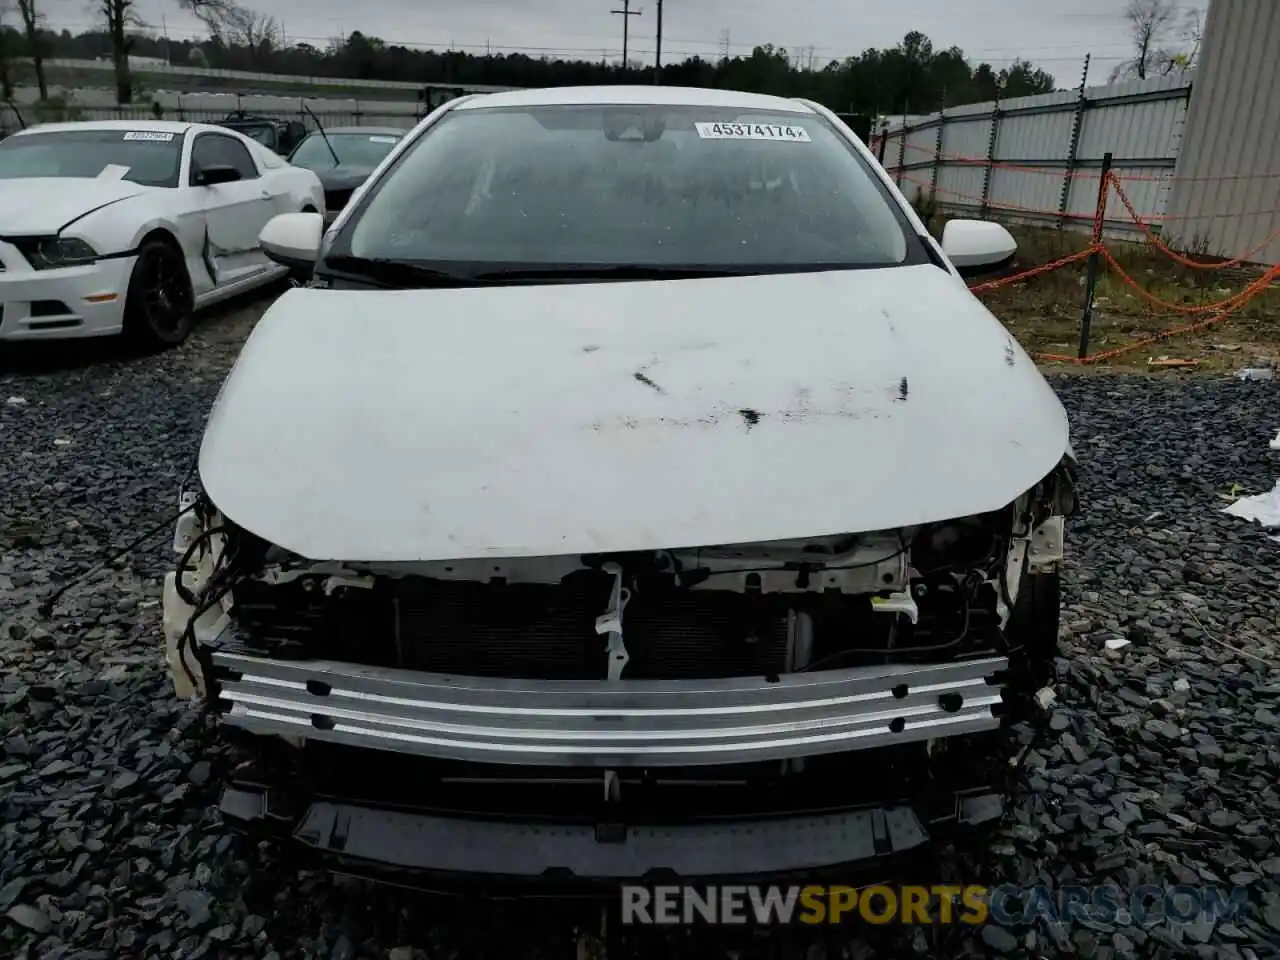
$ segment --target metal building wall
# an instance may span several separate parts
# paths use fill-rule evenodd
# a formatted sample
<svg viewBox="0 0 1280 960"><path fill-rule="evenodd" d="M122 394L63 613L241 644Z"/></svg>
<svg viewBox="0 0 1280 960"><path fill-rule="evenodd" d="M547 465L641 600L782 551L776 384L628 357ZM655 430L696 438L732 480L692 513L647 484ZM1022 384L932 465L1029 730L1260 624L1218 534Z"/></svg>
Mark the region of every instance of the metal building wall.
<svg viewBox="0 0 1280 960"><path fill-rule="evenodd" d="M1212 0L1206 21L1201 53L1168 209L1165 233L1185 246L1207 245L1207 253L1231 257L1249 254L1248 260L1272 264L1280 263L1280 236L1250 254L1280 229L1280 0Z"/></svg>

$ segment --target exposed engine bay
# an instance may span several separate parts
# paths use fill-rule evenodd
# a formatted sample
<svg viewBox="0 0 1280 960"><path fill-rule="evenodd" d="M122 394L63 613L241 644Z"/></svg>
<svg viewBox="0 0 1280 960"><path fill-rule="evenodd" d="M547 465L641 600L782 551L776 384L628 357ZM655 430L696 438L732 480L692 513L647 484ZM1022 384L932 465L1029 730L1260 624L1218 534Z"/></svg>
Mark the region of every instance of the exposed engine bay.
<svg viewBox="0 0 1280 960"><path fill-rule="evenodd" d="M501 871L499 862L478 868L456 846L456 817L497 817L495 844L511 846L516 823L551 821L634 841L622 864L570 844L550 862L545 844L532 844L508 872L534 875L551 868L606 875L680 863L685 842L646 832L656 821L687 826L737 817L822 814L810 823L816 845L850 842L850 859L925 842L927 823L981 821L1000 814L991 779L1001 775L994 737L1042 681L1056 648L1057 606L1039 612L1029 603L1038 584L1053 583L1062 557L1064 521L1075 509L1071 465L1061 467L1013 504L989 514L892 531L616 555L383 564L304 560L237 527L197 493L174 542L182 561L165 585L168 660L179 695L204 698L222 721L257 745L224 794L224 814L234 822L289 822L296 838L317 850L411 868ZM739 870L734 846L712 830L691 869L715 862ZM782 834L755 865L794 865ZM394 829L386 811L408 805L417 812ZM441 832L427 843L423 816Z"/></svg>
<svg viewBox="0 0 1280 960"><path fill-rule="evenodd" d="M1003 635L1025 574L1049 573L1061 558L1064 516L1073 509L1069 475L1062 469L1002 511L915 528L767 543L666 550L623 555L383 564L304 561L237 527L196 495L174 542L182 556L167 605L172 659L187 675L186 696L200 686L201 634L224 617L234 621L247 650L286 659L312 658L469 676L556 680L685 679L772 675L883 663L914 663L1012 651Z"/></svg>

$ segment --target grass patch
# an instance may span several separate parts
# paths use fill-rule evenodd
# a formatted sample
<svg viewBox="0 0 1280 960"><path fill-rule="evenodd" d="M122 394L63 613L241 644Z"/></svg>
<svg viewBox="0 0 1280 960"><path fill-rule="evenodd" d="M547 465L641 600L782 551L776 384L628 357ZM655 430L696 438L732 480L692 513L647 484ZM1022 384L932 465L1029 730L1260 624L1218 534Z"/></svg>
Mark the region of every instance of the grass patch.
<svg viewBox="0 0 1280 960"><path fill-rule="evenodd" d="M1280 358L1280 285L1273 285L1235 315L1204 330L1178 336L1115 358L1099 368L1148 371L1148 359L1166 357L1200 361L1195 371L1218 374L1249 366L1258 357ZM1085 297L1086 265L1082 262L980 295L982 299L1029 352L1075 356L1077 348L1080 318ZM1167 302L1190 307L1214 304L1235 295L1259 277L1265 267L1211 271L1185 268L1144 244L1110 240L1106 243L1121 268L1145 290ZM1130 287L1104 261L1100 271L1091 328L1090 353L1105 352L1202 319L1208 315L1181 315L1151 303ZM1019 257L1004 274L1013 275L1087 247L1088 236L1072 232L1019 226L1011 227L1019 241ZM1198 254L1196 258L1211 261L1215 258ZM1073 365L1045 364L1070 369Z"/></svg>

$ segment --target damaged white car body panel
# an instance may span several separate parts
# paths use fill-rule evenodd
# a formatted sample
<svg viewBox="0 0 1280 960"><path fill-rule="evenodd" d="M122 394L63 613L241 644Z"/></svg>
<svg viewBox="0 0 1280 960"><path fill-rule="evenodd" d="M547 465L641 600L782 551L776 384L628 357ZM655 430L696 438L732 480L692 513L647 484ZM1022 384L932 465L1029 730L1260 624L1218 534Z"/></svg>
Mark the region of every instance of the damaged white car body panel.
<svg viewBox="0 0 1280 960"><path fill-rule="evenodd" d="M131 275L143 242L160 238L181 248L195 308L200 309L281 278L287 272L263 254L257 235L274 215L310 209L324 212L324 193L314 172L292 167L254 140L222 127L181 121L133 120L42 124L14 133L0 144L0 300L0 340L54 339L114 335L123 331ZM205 183L200 178L205 167L221 169L222 180Z"/></svg>
<svg viewBox="0 0 1280 960"><path fill-rule="evenodd" d="M399 561L608 553L889 529L992 510L1011 501L1051 471L1067 450L1066 414L1034 365L1003 327L949 275L931 266L699 280L401 292L290 291L259 321L213 409L199 459L204 488L228 517L272 542L309 558Z"/></svg>

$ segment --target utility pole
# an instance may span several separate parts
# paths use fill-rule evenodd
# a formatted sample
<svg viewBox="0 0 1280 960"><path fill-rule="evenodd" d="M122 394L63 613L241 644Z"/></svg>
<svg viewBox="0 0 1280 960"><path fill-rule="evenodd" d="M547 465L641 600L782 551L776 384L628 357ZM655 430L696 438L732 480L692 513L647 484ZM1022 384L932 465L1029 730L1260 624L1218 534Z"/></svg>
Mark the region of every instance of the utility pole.
<svg viewBox="0 0 1280 960"><path fill-rule="evenodd" d="M623 0L623 10L613 9L610 14L619 15L623 16L623 44L622 59L624 72L627 68L629 45L629 24L631 16L641 16L641 11L637 10L633 11L630 7L631 0Z"/></svg>
<svg viewBox="0 0 1280 960"><path fill-rule="evenodd" d="M657 21L655 55L655 63L654 84L661 84L662 52L663 18L663 0L657 0Z"/></svg>

